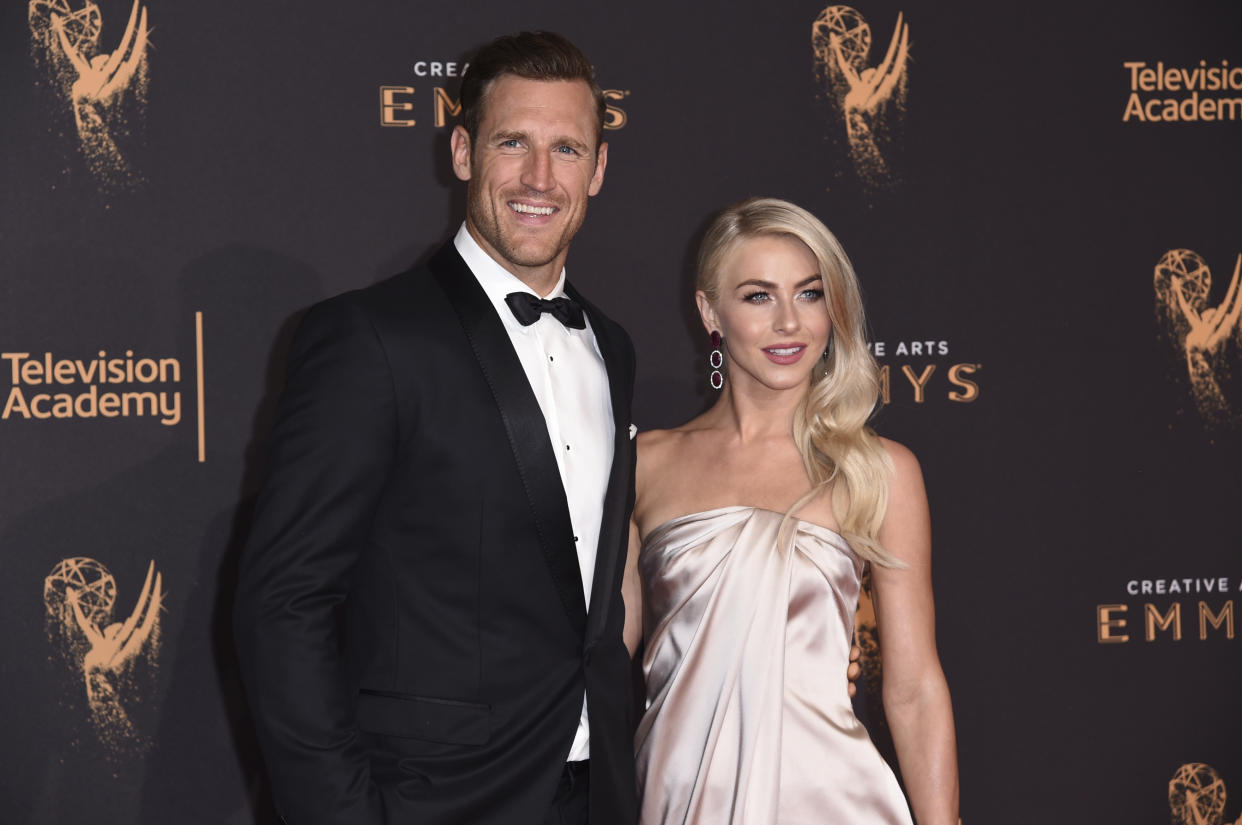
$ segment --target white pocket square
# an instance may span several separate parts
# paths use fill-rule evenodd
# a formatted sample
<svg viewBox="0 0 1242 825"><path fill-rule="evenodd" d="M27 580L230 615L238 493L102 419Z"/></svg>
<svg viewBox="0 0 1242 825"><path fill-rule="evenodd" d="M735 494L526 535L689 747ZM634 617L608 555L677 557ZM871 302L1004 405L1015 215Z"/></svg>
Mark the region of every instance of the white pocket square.
<svg viewBox="0 0 1242 825"><path fill-rule="evenodd" d="M635 438L638 431L635 425L631 424L629 428L629 434L631 441Z"/></svg>

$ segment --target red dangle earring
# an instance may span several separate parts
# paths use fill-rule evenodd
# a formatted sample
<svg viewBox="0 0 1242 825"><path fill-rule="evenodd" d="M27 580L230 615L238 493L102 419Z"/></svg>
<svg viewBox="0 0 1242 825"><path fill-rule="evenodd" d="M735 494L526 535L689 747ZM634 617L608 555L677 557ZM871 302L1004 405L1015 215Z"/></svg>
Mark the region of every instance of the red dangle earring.
<svg viewBox="0 0 1242 825"><path fill-rule="evenodd" d="M712 331L709 336L712 349L709 355L709 363L712 369L709 380L712 388L719 391L723 386L724 378L720 368L723 366L723 355L721 349L722 339L719 331Z"/></svg>

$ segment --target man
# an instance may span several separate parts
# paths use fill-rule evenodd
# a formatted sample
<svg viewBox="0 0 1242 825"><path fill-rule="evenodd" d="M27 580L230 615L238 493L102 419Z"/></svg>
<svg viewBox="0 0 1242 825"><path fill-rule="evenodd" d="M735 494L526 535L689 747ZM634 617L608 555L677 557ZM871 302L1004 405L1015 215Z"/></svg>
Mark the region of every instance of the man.
<svg viewBox="0 0 1242 825"><path fill-rule="evenodd" d="M633 492L634 455L628 427L634 370L632 345L625 332L564 282L568 247L604 177L603 98L586 58L564 38L549 33L524 33L495 40L473 59L461 85L462 121L451 138L453 170L467 185L467 215L462 229L422 267L312 307L294 342L270 447L269 467L241 574L234 621L243 672L280 812L288 823L586 823L632 823L635 819L629 655L622 643L624 605L619 592Z"/></svg>

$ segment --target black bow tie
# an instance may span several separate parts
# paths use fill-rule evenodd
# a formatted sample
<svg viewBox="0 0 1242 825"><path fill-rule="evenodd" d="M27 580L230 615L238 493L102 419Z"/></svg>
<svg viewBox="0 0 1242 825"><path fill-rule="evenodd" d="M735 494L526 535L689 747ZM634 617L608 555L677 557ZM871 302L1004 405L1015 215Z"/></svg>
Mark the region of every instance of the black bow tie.
<svg viewBox="0 0 1242 825"><path fill-rule="evenodd" d="M515 292L507 295L505 301L518 321L524 326L529 326L539 319L542 313L550 314L565 326L572 329L584 329L586 325L582 308L569 297L559 297L549 300L524 292Z"/></svg>

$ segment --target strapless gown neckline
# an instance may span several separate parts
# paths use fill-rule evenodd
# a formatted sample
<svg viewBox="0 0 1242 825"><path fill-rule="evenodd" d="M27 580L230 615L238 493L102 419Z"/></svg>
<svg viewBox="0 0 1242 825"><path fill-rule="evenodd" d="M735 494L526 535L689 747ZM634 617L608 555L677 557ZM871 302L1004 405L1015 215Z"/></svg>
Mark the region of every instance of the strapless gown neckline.
<svg viewBox="0 0 1242 825"><path fill-rule="evenodd" d="M752 505L726 505L676 516L661 523L651 530L643 543L647 545L659 542L664 531L676 528L679 524L690 521L709 520L715 517L747 512L770 514L778 516L783 520L786 512ZM832 529L793 515L790 520L797 523L801 529L811 533L822 533L834 538L848 548L848 543L840 533Z"/></svg>
<svg viewBox="0 0 1242 825"><path fill-rule="evenodd" d="M642 825L855 823L911 825L909 810L896 779L852 711L845 674L864 565L841 535L826 527L792 517L783 531L784 513L739 504L675 517L653 529L645 540L638 560L644 588L645 672L648 708L635 737Z"/></svg>

